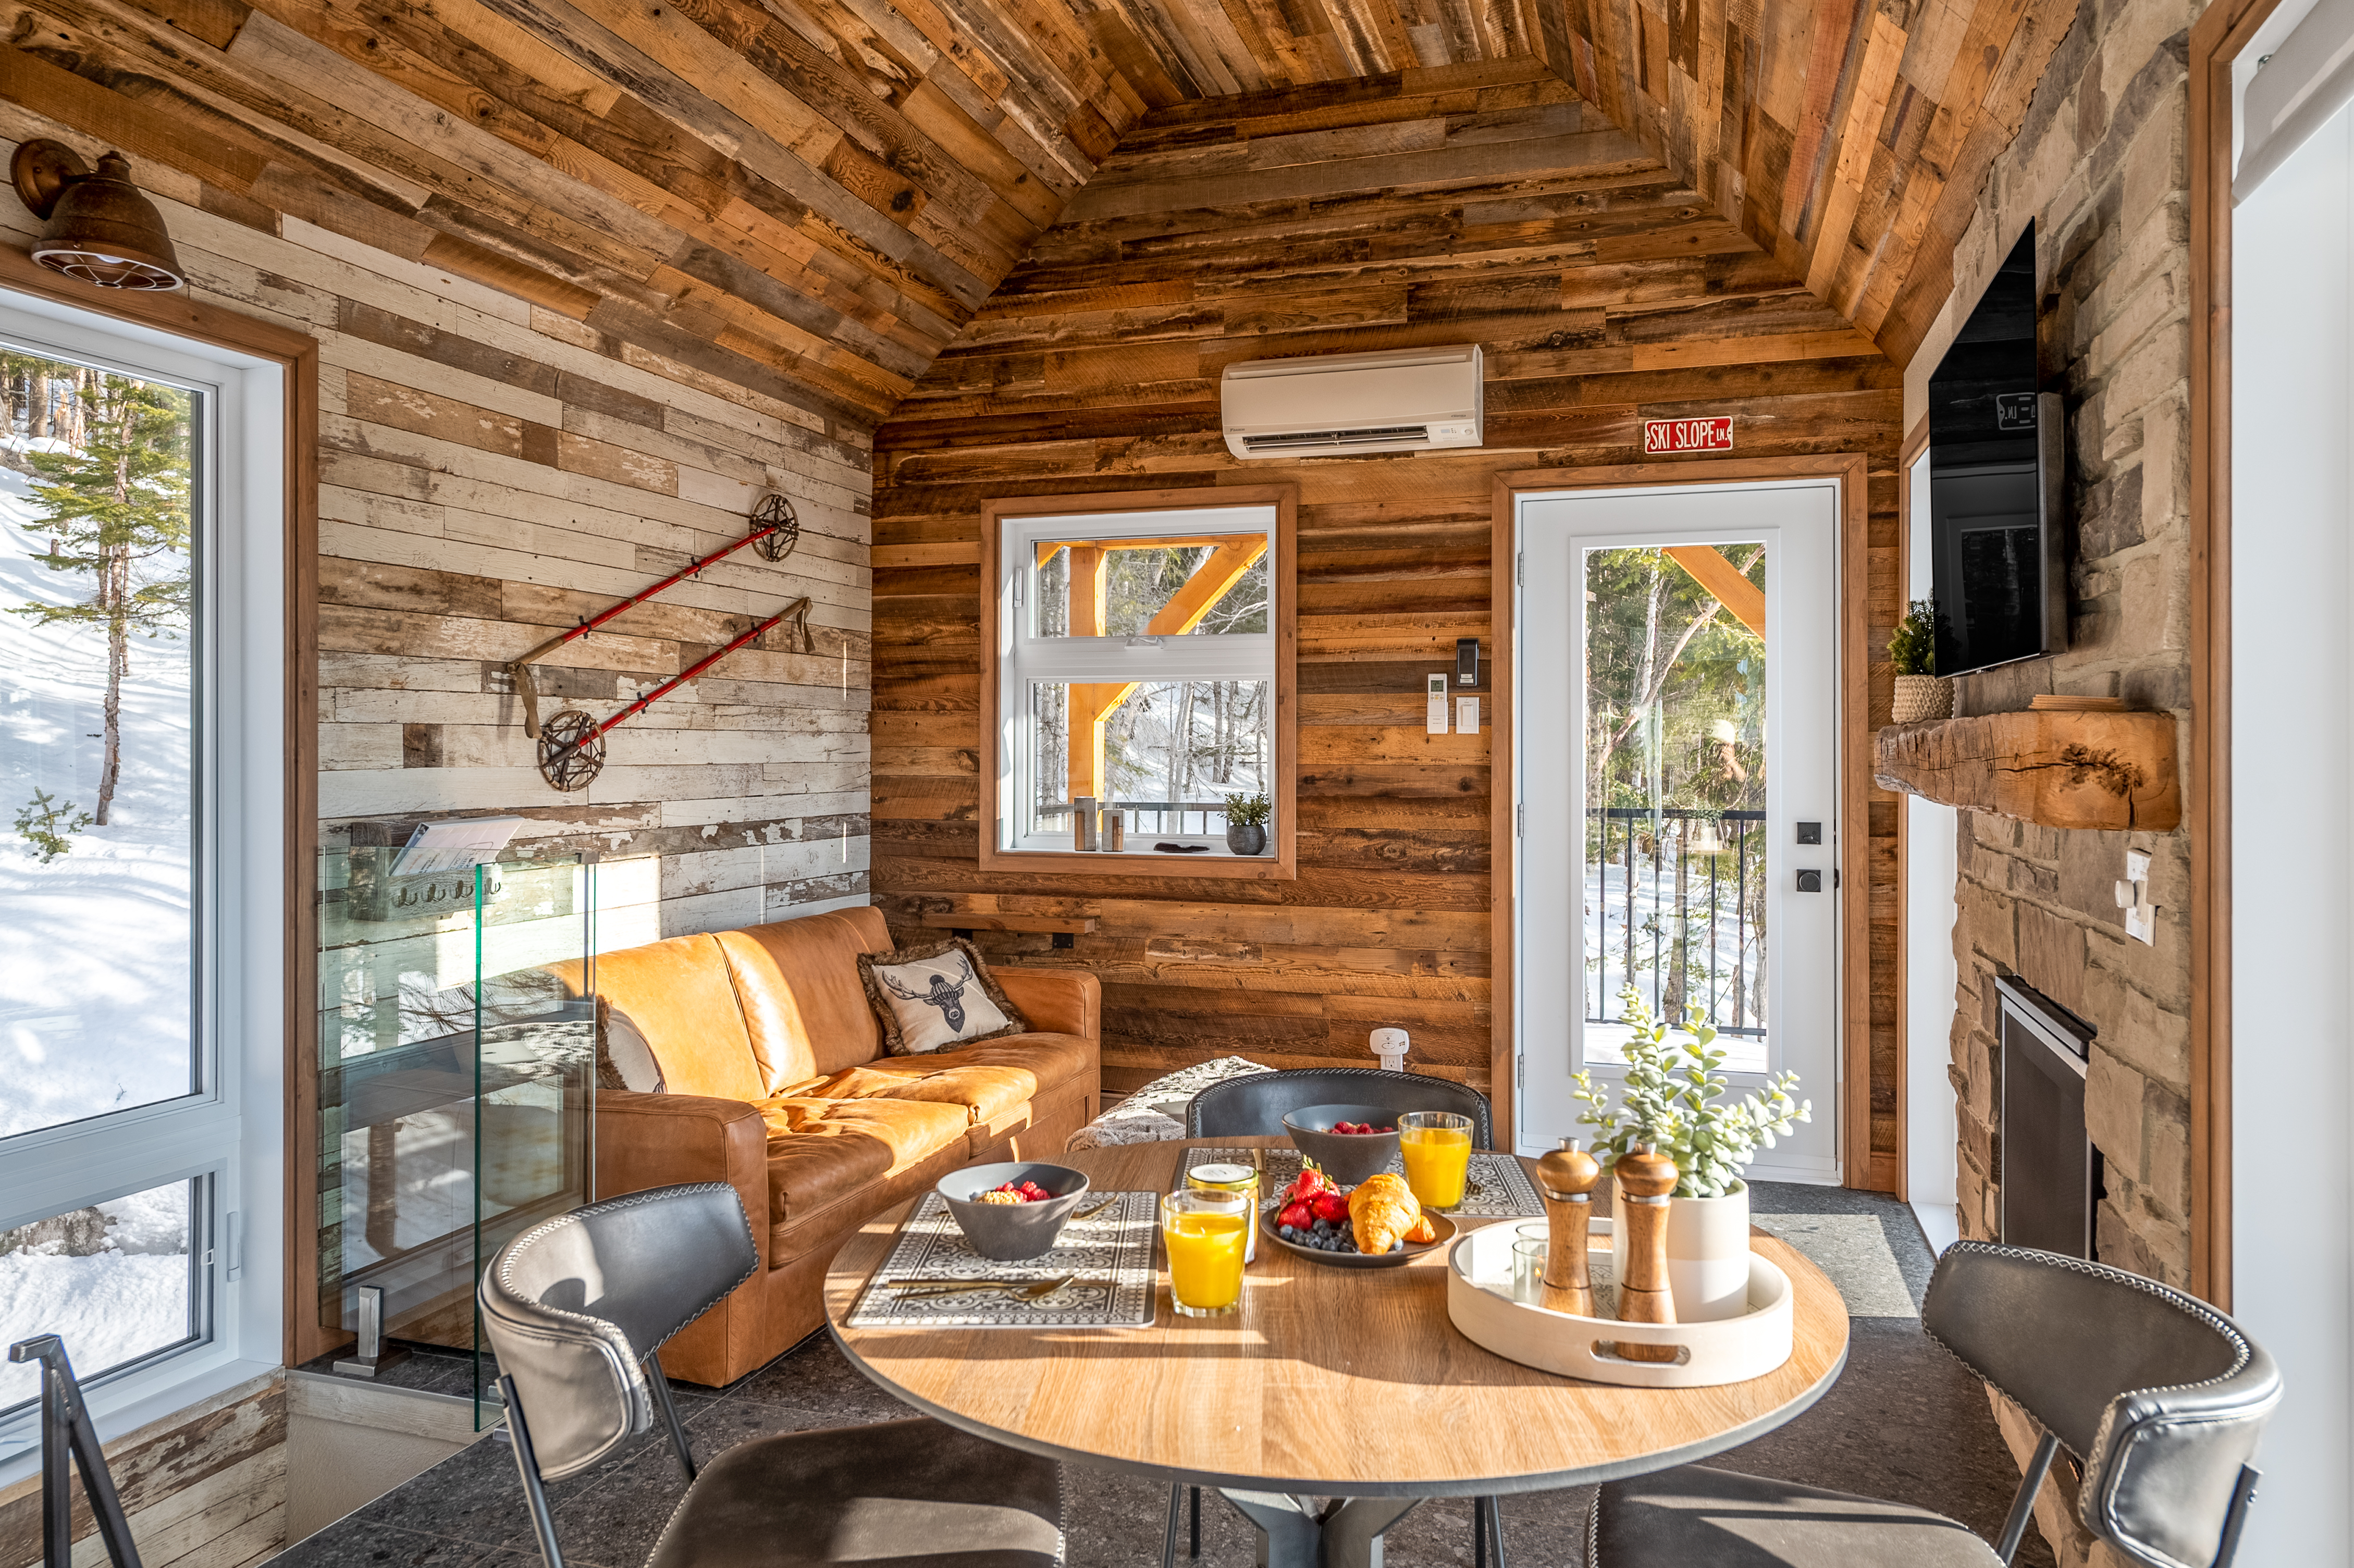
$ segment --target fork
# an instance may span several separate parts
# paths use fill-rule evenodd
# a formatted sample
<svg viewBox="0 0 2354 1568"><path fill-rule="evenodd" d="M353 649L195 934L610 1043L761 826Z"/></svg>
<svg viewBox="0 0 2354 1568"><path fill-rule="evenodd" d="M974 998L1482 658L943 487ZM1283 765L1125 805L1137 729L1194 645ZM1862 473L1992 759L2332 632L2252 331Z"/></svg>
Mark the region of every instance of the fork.
<svg viewBox="0 0 2354 1568"><path fill-rule="evenodd" d="M1014 1290L1010 1285L1000 1283L968 1284L914 1290L902 1290L896 1299L903 1301L929 1299L959 1294L981 1291L1010 1291L1009 1300L1027 1303L1043 1299L1074 1282L1077 1277L1074 1273Z"/></svg>

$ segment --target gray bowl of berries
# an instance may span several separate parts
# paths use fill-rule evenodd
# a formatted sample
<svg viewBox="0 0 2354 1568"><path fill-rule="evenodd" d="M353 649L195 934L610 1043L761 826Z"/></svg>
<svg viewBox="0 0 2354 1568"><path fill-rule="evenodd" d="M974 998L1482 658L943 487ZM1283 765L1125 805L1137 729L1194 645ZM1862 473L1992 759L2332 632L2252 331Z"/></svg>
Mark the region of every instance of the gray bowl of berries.
<svg viewBox="0 0 2354 1568"><path fill-rule="evenodd" d="M970 1244L981 1256L996 1261L1020 1261L1038 1257L1053 1248L1066 1220L1089 1190L1088 1179L1077 1170L1039 1162L1000 1162L970 1167L943 1177L936 1186Z"/></svg>
<svg viewBox="0 0 2354 1568"><path fill-rule="evenodd" d="M1372 1175L1391 1168L1401 1153L1396 1112L1373 1106L1336 1104L1302 1107L1289 1112L1281 1120L1296 1148L1343 1187L1354 1187Z"/></svg>

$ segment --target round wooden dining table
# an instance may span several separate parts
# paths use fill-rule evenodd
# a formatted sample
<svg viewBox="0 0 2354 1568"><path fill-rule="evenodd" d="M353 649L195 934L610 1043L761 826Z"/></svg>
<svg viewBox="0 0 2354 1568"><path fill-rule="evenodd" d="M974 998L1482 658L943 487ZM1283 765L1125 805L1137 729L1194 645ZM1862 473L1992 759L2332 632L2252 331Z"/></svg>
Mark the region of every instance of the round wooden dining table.
<svg viewBox="0 0 2354 1568"><path fill-rule="evenodd" d="M1682 1390L1589 1383L1527 1367L1486 1351L1454 1330L1447 1316L1446 1246L1391 1269L1331 1268L1261 1242L1236 1312L1214 1318L1182 1318L1171 1308L1163 1254L1150 1328L847 1327L847 1319L911 1205L903 1203L876 1216L841 1247L826 1280L829 1325L843 1353L873 1381L917 1410L981 1437L1047 1457L1218 1489L1264 1531L1268 1568L1379 1568L1381 1533L1424 1499L1550 1490L1638 1475L1722 1454L1791 1420L1822 1396L1846 1363L1849 1317L1835 1286L1800 1253L1760 1231L1751 1245L1787 1274L1795 1290L1794 1352L1779 1369L1743 1383ZM1168 1141L1071 1153L1059 1161L1087 1172L1096 1192L1172 1189L1188 1142ZM1288 1147L1287 1139L1225 1137L1216 1145Z"/></svg>

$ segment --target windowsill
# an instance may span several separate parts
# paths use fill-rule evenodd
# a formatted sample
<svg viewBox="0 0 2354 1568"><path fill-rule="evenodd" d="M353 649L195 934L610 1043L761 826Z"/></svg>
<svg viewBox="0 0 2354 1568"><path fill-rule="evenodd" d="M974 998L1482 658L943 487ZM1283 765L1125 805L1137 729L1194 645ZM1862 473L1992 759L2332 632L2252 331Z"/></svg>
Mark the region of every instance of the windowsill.
<svg viewBox="0 0 2354 1568"><path fill-rule="evenodd" d="M1215 851L1182 854L1131 849L1117 852L981 849L981 864L983 869L1045 871L1066 874L1130 876L1155 875L1257 880L1295 880L1298 874L1290 843L1271 844L1268 853L1252 857Z"/></svg>

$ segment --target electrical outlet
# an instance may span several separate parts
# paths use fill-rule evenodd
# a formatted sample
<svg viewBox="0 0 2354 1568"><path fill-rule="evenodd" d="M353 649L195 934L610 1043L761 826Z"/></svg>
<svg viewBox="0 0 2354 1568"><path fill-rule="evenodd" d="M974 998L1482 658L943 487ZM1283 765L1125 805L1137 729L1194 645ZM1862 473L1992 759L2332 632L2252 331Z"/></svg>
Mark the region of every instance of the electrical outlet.
<svg viewBox="0 0 2354 1568"><path fill-rule="evenodd" d="M2129 938L2154 947L2156 906L2148 899L2148 885L2151 857L2147 851L2128 850L2126 855L2126 879L2115 883L2115 895L2117 905L2124 913L2124 922Z"/></svg>

